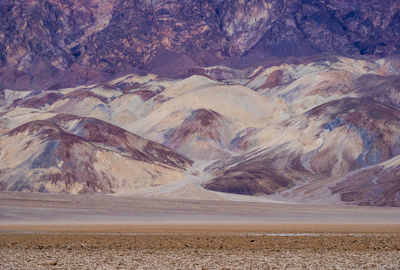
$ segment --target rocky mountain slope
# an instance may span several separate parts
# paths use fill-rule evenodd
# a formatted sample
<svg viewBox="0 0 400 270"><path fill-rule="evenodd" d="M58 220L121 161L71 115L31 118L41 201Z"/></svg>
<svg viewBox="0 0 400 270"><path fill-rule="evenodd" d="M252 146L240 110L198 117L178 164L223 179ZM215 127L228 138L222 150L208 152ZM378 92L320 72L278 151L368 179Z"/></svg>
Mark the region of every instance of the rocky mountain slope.
<svg viewBox="0 0 400 270"><path fill-rule="evenodd" d="M8 1L0 0L0 168L0 190L79 193L126 193L178 188L190 182L192 194L202 188L201 192L214 195L218 192L262 196L280 200L319 203L400 206L400 93L400 61L398 55L400 48L400 1L288 0L206 0L202 1L152 0L133 1L121 0L38 0Z"/></svg>
<svg viewBox="0 0 400 270"><path fill-rule="evenodd" d="M136 136L120 128L97 119L80 117L58 113L56 116L43 120L30 121L0 136L0 191L14 191L63 192L75 194L80 193L122 193L148 186L155 186L177 181L183 180L183 171L191 166L191 161L163 146Z"/></svg>
<svg viewBox="0 0 400 270"><path fill-rule="evenodd" d="M398 158L400 153L399 60L390 58L364 60L344 57L324 56L310 62L292 63L241 69L234 69L222 66L195 69L196 74L182 79L172 79L150 74L144 75L130 74L95 84L49 91L19 91L5 90L0 97L1 186L3 190L66 192L125 192L182 182L192 160L200 164L211 164L203 171L190 170L204 188L214 191L259 196L271 196L283 200L322 203L399 206L400 179ZM132 134L158 142L153 143Z"/></svg>
<svg viewBox="0 0 400 270"><path fill-rule="evenodd" d="M0 89L33 90L52 89L83 84L92 81L99 81L124 72L149 72L174 77L188 76L194 66L210 66L222 64L234 67L252 66L282 59L326 53L353 56L368 55L385 56L398 53L400 37L400 3L395 0L380 1L374 0L367 1L357 0L348 1L336 0L317 1L313 0L258 0L254 1L234 0L179 1L151 0L132 1L120 0L80 0L76 1L62 0L37 0L9 1L1 0L0 5Z"/></svg>

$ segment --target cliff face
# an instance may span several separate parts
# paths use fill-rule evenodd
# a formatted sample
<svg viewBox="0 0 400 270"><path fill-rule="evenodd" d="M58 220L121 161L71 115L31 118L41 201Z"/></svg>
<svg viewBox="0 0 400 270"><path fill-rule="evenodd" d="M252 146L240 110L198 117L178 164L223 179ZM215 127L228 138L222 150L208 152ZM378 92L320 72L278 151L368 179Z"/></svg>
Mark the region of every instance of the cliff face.
<svg viewBox="0 0 400 270"><path fill-rule="evenodd" d="M349 55L373 55L384 56L398 53L400 38L400 2L393 0L380 1L374 0L369 1L355 0L350 1L334 0L319 1L313 0L260 0L250 1L238 0L170 1L148 0L139 1L115 0L36 0L8 1L0 0L0 87L19 89L48 89L80 84L92 80L99 80L125 71L150 71L174 77L186 75L188 69L196 65L206 66L220 64L242 66L264 62L277 57L302 56L325 52Z"/></svg>

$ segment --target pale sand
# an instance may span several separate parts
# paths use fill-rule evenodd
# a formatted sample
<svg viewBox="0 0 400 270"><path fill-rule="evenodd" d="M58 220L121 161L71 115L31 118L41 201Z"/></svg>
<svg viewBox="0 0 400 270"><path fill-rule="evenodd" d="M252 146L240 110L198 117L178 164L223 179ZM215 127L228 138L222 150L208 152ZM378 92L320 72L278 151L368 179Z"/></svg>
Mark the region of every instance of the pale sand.
<svg viewBox="0 0 400 270"><path fill-rule="evenodd" d="M0 224L83 224L113 224L168 223L197 222L230 223L339 223L365 223L400 224L400 212L398 208L390 208L343 206L329 206L298 204L283 204L275 203L217 200L197 200L144 198L135 196L83 195L50 194L28 193L0 192Z"/></svg>

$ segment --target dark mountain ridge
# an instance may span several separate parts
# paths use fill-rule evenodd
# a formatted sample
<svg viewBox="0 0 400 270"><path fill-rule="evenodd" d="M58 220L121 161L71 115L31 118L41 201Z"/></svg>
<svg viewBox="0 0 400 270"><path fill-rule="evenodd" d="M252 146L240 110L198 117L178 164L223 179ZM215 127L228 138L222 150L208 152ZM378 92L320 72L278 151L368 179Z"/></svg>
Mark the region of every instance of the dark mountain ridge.
<svg viewBox="0 0 400 270"><path fill-rule="evenodd" d="M8 88L22 90L61 88L105 79L124 72L152 72L171 77L185 76L193 66L205 66L221 64L233 66L253 65L283 58L307 56L323 53L328 53L352 56L375 55L380 57L397 54L400 48L400 4L397 0L376 1L354 0L350 1L334 0L319 1L313 0L258 0L254 1L228 0L177 1L145 0L140 1L114 0L105 1L95 0L13 0L0 2L0 89Z"/></svg>

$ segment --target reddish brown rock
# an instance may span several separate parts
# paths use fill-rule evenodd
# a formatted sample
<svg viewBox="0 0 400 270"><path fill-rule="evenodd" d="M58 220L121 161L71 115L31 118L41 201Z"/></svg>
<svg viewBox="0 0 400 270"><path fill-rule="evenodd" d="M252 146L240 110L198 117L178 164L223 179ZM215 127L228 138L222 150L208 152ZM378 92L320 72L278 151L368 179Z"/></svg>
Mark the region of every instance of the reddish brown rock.
<svg viewBox="0 0 400 270"><path fill-rule="evenodd" d="M223 116L216 112L211 110L199 109L192 112L190 116L184 120L184 122L176 128L170 131L165 137L164 144L176 150L189 156L194 156L201 159L207 157L219 158L229 156L223 149L226 149L229 145L229 131L227 130L228 122Z"/></svg>
<svg viewBox="0 0 400 270"><path fill-rule="evenodd" d="M283 79L283 74L282 70L275 70L269 75L266 81L260 88L263 89L267 89L275 87L281 84Z"/></svg>
<svg viewBox="0 0 400 270"><path fill-rule="evenodd" d="M63 95L61 93L53 92L49 92L47 93L40 94L27 99L26 99L22 102L21 102L19 106L23 107L32 108L40 108L47 105L50 105L59 100L60 100Z"/></svg>
<svg viewBox="0 0 400 270"><path fill-rule="evenodd" d="M344 178L337 184L331 188L332 194L339 194L342 201L367 206L400 206L400 165L388 168L378 165L363 169L354 173L350 174Z"/></svg>

